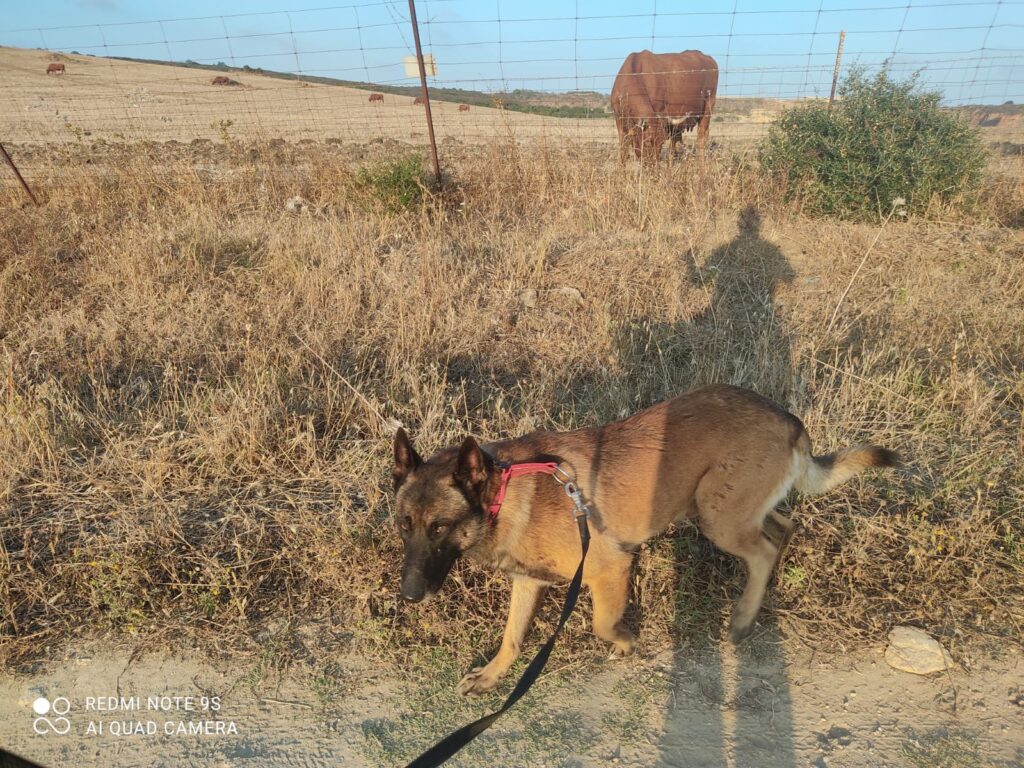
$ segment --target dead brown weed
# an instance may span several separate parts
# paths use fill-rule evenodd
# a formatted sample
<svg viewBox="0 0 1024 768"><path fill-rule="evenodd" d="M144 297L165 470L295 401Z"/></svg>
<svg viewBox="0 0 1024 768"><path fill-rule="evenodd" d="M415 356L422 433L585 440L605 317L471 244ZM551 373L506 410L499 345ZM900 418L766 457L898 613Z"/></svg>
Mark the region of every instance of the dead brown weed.
<svg viewBox="0 0 1024 768"><path fill-rule="evenodd" d="M601 423L705 382L722 381L751 386L801 414L820 452L866 439L893 446L910 459L904 473L864 478L822 499L795 499L791 512L805 525L780 571L769 613L809 644L834 647L880 638L895 623L921 623L955 643L976 637L1021 637L1024 542L1021 408L1024 403L1024 251L1019 230L1021 182L1001 176L982 210L878 227L808 219L780 205L745 158L722 156L653 173L594 151L507 143L451 156L449 192L399 213L360 204L352 160L332 151L238 147L206 165L129 153L99 170L66 159L36 179L48 201L41 209L21 207L13 190L4 190L0 271L0 660L13 664L83 631L161 643L186 636L236 651L286 639L281 653L301 653L303 644L355 646L380 658L434 645L450 648L467 664L497 638L507 597L503 579L461 566L441 600L410 609L395 600L399 553L389 518L389 428L401 421L427 452L473 434L486 438ZM635 588L646 649L715 635L740 571L685 529L650 544L636 569ZM571 623L570 646L589 654L584 614ZM319 625L315 641L293 629ZM294 195L308 204L285 210Z"/></svg>

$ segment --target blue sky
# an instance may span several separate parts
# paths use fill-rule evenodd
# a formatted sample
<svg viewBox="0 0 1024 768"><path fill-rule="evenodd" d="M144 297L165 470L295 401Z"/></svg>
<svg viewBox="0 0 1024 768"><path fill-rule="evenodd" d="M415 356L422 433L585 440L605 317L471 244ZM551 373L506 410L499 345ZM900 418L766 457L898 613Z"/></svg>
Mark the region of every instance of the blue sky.
<svg viewBox="0 0 1024 768"><path fill-rule="evenodd" d="M715 57L722 73L719 94L794 98L828 95L839 30L845 30L844 68L857 63L872 68L891 57L898 75L922 68L924 81L944 91L948 103L1024 101L1024 2L933 0L739 0L672 2L665 0L417 0L423 45L438 61L437 84L486 90L525 88L553 91L582 89L608 92L624 55L647 47L660 52L697 48ZM0 26L0 44L86 53L231 64L381 83L408 84L400 60L413 51L406 0L244 0L181 0L172 4L135 0L38 0L6 15Z"/></svg>

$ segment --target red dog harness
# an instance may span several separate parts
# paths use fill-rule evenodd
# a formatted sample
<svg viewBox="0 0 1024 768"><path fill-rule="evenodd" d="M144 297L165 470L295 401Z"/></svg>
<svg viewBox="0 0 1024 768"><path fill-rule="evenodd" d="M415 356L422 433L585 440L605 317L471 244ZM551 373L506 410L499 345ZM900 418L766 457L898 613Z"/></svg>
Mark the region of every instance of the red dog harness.
<svg viewBox="0 0 1024 768"><path fill-rule="evenodd" d="M509 481L514 477L532 474L546 474L553 475L560 470L557 462L546 462L544 463L521 463L517 464L499 463L502 469L500 484L497 492L488 507L488 519L491 524L495 523L505 497Z"/></svg>

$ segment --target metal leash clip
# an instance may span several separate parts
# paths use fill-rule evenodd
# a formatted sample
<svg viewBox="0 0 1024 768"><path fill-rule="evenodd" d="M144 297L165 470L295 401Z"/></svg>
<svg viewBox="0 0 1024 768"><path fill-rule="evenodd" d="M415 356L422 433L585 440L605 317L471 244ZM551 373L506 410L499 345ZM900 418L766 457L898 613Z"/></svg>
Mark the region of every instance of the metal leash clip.
<svg viewBox="0 0 1024 768"><path fill-rule="evenodd" d="M572 501L575 507L574 519L578 519L581 517L589 517L589 509L582 499L582 495L573 478L565 469L558 465L552 474L553 479L564 487L566 494Z"/></svg>
<svg viewBox="0 0 1024 768"><path fill-rule="evenodd" d="M569 481L564 484L564 488L567 496L571 499L575 506L576 510L574 517L576 519L583 517L585 518L589 516L589 509L583 501L581 493L573 481Z"/></svg>

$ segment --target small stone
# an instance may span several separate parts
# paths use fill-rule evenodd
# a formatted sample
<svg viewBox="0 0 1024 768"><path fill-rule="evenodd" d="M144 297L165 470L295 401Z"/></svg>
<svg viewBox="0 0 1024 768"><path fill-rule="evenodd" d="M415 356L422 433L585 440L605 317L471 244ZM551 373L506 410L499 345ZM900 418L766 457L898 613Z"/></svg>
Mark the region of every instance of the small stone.
<svg viewBox="0 0 1024 768"><path fill-rule="evenodd" d="M885 653L886 662L895 669L916 674L925 675L942 671L953 666L952 658L939 642L920 629L907 626L898 626L889 633L889 645Z"/></svg>
<svg viewBox="0 0 1024 768"><path fill-rule="evenodd" d="M583 299L582 293L576 288L569 286L561 286L550 291L553 295L573 305L577 305L582 303Z"/></svg>
<svg viewBox="0 0 1024 768"><path fill-rule="evenodd" d="M42 686L33 686L26 689L17 702L18 706L28 709L32 707L33 703L40 698L46 698L48 692L46 688Z"/></svg>
<svg viewBox="0 0 1024 768"><path fill-rule="evenodd" d="M837 747L842 748L850 745L853 737L852 731L841 726L833 725L827 732L817 734L818 745L827 751L831 751Z"/></svg>
<svg viewBox="0 0 1024 768"><path fill-rule="evenodd" d="M285 210L290 213L299 213L309 208L310 203L300 196L294 196L285 203Z"/></svg>
<svg viewBox="0 0 1024 768"><path fill-rule="evenodd" d="M522 305L527 308L533 308L537 306L538 295L536 289L529 288L520 292L519 296L519 300Z"/></svg>

